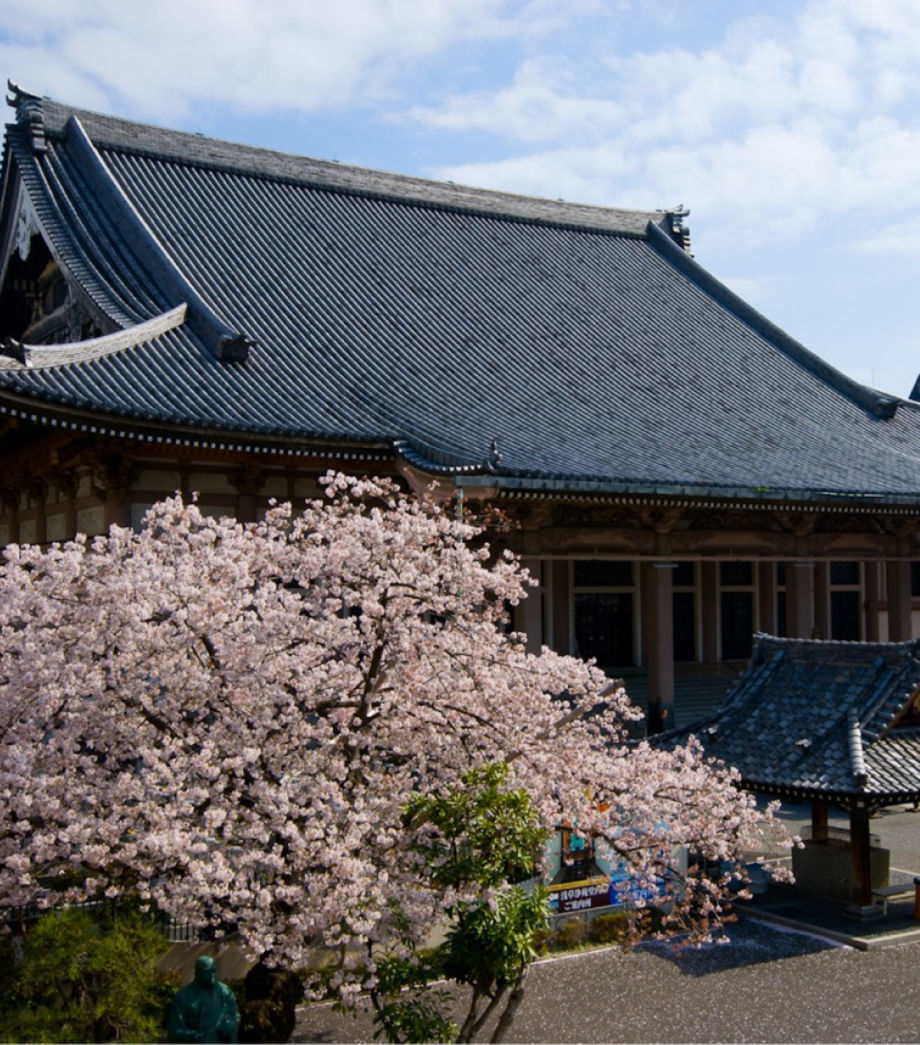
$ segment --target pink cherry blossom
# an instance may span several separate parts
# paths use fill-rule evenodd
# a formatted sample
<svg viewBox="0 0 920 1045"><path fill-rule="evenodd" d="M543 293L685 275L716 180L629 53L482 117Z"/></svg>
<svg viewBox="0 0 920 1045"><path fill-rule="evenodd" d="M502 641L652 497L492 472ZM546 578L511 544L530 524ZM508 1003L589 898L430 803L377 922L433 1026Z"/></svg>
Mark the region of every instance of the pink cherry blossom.
<svg viewBox="0 0 920 1045"><path fill-rule="evenodd" d="M278 504L256 525L211 518L176 496L152 507L138 532L114 527L108 536L48 547L10 546L0 569L0 902L8 906L131 891L192 925L238 932L255 952L297 967L314 943L357 944L385 937L394 900L425 930L445 903L418 874L400 817L409 794L451 787L469 767L501 759L510 765L513 785L526 787L549 828L568 818L629 864L640 883L659 879L675 845L687 845L710 860L732 863L777 826L770 813L759 812L731 769L708 764L694 741L672 752L625 742L624 724L637 717L624 692L592 665L545 650L529 654L523 636L505 631L507 606L525 598L530 581L513 557L494 555L477 528L404 496L392 482L332 475L323 498L298 511ZM726 876L690 881L672 900L703 932L719 918L729 883Z"/></svg>

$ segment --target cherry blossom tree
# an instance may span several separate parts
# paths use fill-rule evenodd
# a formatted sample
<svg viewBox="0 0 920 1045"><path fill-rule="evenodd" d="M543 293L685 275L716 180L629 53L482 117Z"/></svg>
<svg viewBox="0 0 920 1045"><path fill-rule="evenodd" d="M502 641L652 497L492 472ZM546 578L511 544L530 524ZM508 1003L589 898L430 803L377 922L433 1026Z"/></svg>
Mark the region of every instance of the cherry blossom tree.
<svg viewBox="0 0 920 1045"><path fill-rule="evenodd" d="M152 507L138 532L115 527L107 536L48 547L9 546L0 567L0 900L6 906L131 893L196 926L237 933L269 962L300 966L320 940L345 956L332 985L347 993L360 981L347 964L367 941L387 939L395 916L423 933L446 905L463 900L462 889L437 887L418 870L418 845L403 817L411 795L447 793L474 767L504 762L511 786L525 790L547 829L567 818L627 863L640 886L676 880L669 864L673 845L687 845L702 856L669 897L674 917L704 933L722 917L730 874L706 876L705 860L731 867L770 824L729 768L708 764L694 742L671 751L625 742L625 725L637 715L624 692L593 665L550 652L528 653L522 636L507 631L507 608L525 597L530 580L510 554L494 555L478 530L443 509L419 504L386 480L362 480L327 476L326 496L297 511L280 504L254 525L209 517L177 497Z"/></svg>

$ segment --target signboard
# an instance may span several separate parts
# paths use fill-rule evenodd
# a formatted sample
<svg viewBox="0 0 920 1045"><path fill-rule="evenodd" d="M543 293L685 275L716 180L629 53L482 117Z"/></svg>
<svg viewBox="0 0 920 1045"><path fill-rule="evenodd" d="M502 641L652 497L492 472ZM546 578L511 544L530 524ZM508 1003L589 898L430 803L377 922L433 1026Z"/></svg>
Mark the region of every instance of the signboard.
<svg viewBox="0 0 920 1045"><path fill-rule="evenodd" d="M611 882L608 876L604 875L578 881L555 884L548 887L549 901L554 914L565 914L598 907L608 906L611 902Z"/></svg>

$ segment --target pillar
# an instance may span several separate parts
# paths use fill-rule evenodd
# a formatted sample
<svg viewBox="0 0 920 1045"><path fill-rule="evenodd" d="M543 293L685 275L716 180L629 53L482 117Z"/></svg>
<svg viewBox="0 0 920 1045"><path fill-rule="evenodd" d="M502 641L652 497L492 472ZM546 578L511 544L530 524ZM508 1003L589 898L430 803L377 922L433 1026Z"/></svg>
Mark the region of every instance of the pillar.
<svg viewBox="0 0 920 1045"><path fill-rule="evenodd" d="M830 598L830 570L828 561L819 561L814 564L813 569L814 599L814 633L816 638L825 639L831 639Z"/></svg>
<svg viewBox="0 0 920 1045"><path fill-rule="evenodd" d="M643 563L641 569L641 584L645 661L648 672L648 733L656 733L674 726L673 600L672 563Z"/></svg>
<svg viewBox="0 0 920 1045"><path fill-rule="evenodd" d="M570 587L570 564L568 560L554 560L552 564L552 647L559 654L567 655L571 653L571 610Z"/></svg>
<svg viewBox="0 0 920 1045"><path fill-rule="evenodd" d="M812 638L815 628L813 585L813 563L797 561L786 564L786 608L787 630L789 638Z"/></svg>
<svg viewBox="0 0 920 1045"><path fill-rule="evenodd" d="M912 638L911 617L910 562L901 560L891 560L886 563L887 602L888 610L888 641L903 641Z"/></svg>
<svg viewBox="0 0 920 1045"><path fill-rule="evenodd" d="M859 906L868 906L872 904L871 885L869 814L865 807L850 809L851 902Z"/></svg>
<svg viewBox="0 0 920 1045"><path fill-rule="evenodd" d="M812 817L812 831L811 836L813 841L826 841L828 837L829 803L827 799L819 798L814 798L811 803Z"/></svg>
<svg viewBox="0 0 920 1045"><path fill-rule="evenodd" d="M33 542L38 545L43 545L47 543L47 501L49 494L48 486L44 481L36 479L29 484L29 496L34 508L34 533Z"/></svg>
<svg viewBox="0 0 920 1045"><path fill-rule="evenodd" d="M235 509L235 516L238 521L244 523L257 522L257 494L264 480L264 473L259 469L248 466L243 466L236 471L231 479L237 490Z"/></svg>
<svg viewBox="0 0 920 1045"><path fill-rule="evenodd" d="M758 629L765 634L776 635L777 631L776 596L776 576L775 563L768 561L760 561L757 565Z"/></svg>
<svg viewBox="0 0 920 1045"><path fill-rule="evenodd" d="M76 510L77 480L73 472L67 472L58 476L58 487L60 494L64 499L64 530L68 539L72 539L77 534L77 515Z"/></svg>
<svg viewBox="0 0 920 1045"><path fill-rule="evenodd" d="M875 561L864 562L864 634L867 642L878 642L880 638L880 582L879 563Z"/></svg>
<svg viewBox="0 0 920 1045"><path fill-rule="evenodd" d="M104 528L106 532L114 525L127 528L131 526L131 507L129 491L125 489L113 487L107 492L104 503Z"/></svg>
<svg viewBox="0 0 920 1045"><path fill-rule="evenodd" d="M135 472L135 468L130 462L116 455L110 455L94 460L94 494L103 502L104 514L104 529L106 533L112 525L131 527L131 487Z"/></svg>
<svg viewBox="0 0 920 1045"><path fill-rule="evenodd" d="M542 561L536 558L524 558L521 563L529 572L534 580L539 581L540 587L529 587L527 596L515 609L515 628L527 636L526 648L528 653L539 653L543 643L543 605L542 582Z"/></svg>
<svg viewBox="0 0 920 1045"><path fill-rule="evenodd" d="M3 492L3 508L9 519L9 543L18 544L20 540L20 516L21 494L17 488L9 488Z"/></svg>

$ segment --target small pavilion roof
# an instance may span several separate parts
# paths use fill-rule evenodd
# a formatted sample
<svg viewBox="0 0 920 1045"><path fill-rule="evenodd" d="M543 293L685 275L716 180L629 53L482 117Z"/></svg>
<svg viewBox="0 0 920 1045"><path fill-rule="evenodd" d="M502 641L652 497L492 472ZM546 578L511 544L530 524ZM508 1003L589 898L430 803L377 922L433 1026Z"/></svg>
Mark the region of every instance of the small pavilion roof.
<svg viewBox="0 0 920 1045"><path fill-rule="evenodd" d="M889 504L920 504L920 404L877 392L848 379L790 338L707 273L689 254L682 211L621 211L471 189L271 152L88 113L13 89L16 118L7 128L0 234L5 272L22 228L39 232L81 303L103 332L91 345L7 346L0 358L0 411L46 423L172 441L203 432L221 445L350 446L357 453L398 455L423 471L516 490L654 493Z"/></svg>
<svg viewBox="0 0 920 1045"><path fill-rule="evenodd" d="M920 800L920 640L895 643L874 643L789 639L758 635L749 665L711 716L689 727L661 735L657 741L669 744L695 733L710 756L736 767L747 787L799 798L824 797L847 806L859 800L873 807Z"/></svg>

